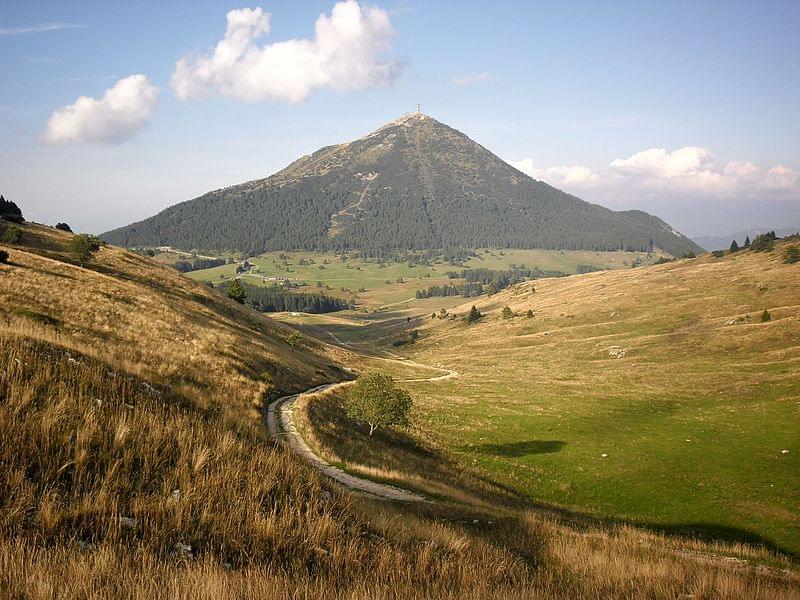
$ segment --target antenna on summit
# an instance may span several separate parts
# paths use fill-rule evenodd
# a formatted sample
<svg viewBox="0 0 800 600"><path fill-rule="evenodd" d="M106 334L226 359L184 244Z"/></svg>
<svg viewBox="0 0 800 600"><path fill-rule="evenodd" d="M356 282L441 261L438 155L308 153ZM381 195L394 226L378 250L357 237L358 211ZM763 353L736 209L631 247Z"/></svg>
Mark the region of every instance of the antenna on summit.
<svg viewBox="0 0 800 600"><path fill-rule="evenodd" d="M421 104L417 103L416 114L421 114L420 105Z"/></svg>

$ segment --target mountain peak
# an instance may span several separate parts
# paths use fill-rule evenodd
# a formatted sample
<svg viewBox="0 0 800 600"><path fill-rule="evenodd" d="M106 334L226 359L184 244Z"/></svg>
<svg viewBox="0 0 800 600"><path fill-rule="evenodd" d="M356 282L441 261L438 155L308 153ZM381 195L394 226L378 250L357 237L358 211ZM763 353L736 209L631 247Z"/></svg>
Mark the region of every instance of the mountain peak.
<svg viewBox="0 0 800 600"><path fill-rule="evenodd" d="M586 202L525 175L459 131L421 112L411 112L391 121L362 138L322 148L312 154L303 156L272 176L215 191L169 209L145 221L105 234L105 240L121 245L165 245L202 250L238 250L256 254L268 250L336 250L359 249L375 255L396 250L493 247L602 250L645 250L657 247L678 256L701 249L652 215L617 212Z"/></svg>

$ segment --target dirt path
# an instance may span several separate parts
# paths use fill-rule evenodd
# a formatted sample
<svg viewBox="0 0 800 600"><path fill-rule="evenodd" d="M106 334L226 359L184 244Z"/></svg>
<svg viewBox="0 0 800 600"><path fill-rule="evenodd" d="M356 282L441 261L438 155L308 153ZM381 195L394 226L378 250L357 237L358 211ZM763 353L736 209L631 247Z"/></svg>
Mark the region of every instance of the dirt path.
<svg viewBox="0 0 800 600"><path fill-rule="evenodd" d="M352 382L322 385L298 394L291 395L280 398L269 405L267 413L267 425L270 437L276 442L288 444L291 448L313 467L349 490L354 491L389 500L405 502L414 502L425 501L424 497L412 492L393 486L376 482L350 474L332 465L314 453L302 437L294 424L293 413L294 404L300 396L346 385Z"/></svg>
<svg viewBox="0 0 800 600"><path fill-rule="evenodd" d="M332 465L319 456L309 447L296 427L293 417L294 404L302 396L352 384L352 380L333 384L323 384L300 393L282 397L272 402L267 408L267 427L270 438L277 443L286 443L313 467L351 491L356 491L387 500L410 502L425 501L424 497L413 492L350 474ZM399 357L397 358L381 358L381 360L396 362L421 368L445 371L443 375L427 378L400 380L404 382L435 382L457 377L459 373L453 370L432 367ZM330 333L333 338L342 343L334 334Z"/></svg>

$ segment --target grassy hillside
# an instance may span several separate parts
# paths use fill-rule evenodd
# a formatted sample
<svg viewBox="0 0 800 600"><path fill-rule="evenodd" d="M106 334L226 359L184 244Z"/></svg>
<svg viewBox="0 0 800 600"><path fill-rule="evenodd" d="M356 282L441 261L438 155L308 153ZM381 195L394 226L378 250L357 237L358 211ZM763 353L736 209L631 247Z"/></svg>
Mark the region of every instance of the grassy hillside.
<svg viewBox="0 0 800 600"><path fill-rule="evenodd" d="M696 545L678 549L665 539L628 528L588 531L567 527L534 512L442 502L418 507L395 507L351 496L335 488L287 451L268 443L260 420L264 394L271 392L261 374L268 369L279 390L299 389L343 375L328 359L329 349L308 338L293 349L282 338L289 330L154 262L114 248L103 248L84 268L73 264L65 252L70 236L38 226L24 226L21 242L7 247L11 264L0 266L0 506L0 596L18 598L478 598L673 597L681 592L699 597L792 598L797 582L775 571L753 568L749 561L792 568L792 564L761 550L732 549L738 560L719 560L716 547Z"/></svg>
<svg viewBox="0 0 800 600"><path fill-rule="evenodd" d="M644 268L525 283L474 303L486 315L476 323L422 316L407 325L421 331L421 339L401 351L415 360L459 371L461 377L432 385L423 383L405 384L417 400L415 436L425 444L443 451L461 468L475 468L485 477L508 486L535 501L581 513L630 521L688 535L760 543L798 554L800 550L800 497L798 479L800 464L800 266L783 263L783 243L770 253L741 252L718 259L710 256ZM369 467L396 469L398 464L372 457ZM508 305L517 316L504 320L499 312ZM464 317L470 304L449 311ZM761 323L762 310L768 309L772 320ZM344 457L358 463L359 457L344 450Z"/></svg>

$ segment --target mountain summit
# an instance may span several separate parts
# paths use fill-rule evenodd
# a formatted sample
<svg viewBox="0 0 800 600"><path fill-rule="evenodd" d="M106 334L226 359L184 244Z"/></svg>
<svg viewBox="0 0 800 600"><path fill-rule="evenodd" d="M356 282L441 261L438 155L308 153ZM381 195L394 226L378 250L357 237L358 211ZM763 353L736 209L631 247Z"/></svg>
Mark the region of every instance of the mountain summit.
<svg viewBox="0 0 800 600"><path fill-rule="evenodd" d="M102 234L104 240L122 246L166 246L202 250L235 250L253 253L280 249L327 250L361 249L373 254L408 249L496 247L606 250L645 250L656 247L677 256L701 248L655 216L638 211L617 212L589 203L525 175L465 135L423 113L409 113L352 142L325 147L299 159L270 177L217 190L166 209L143 221Z"/></svg>

